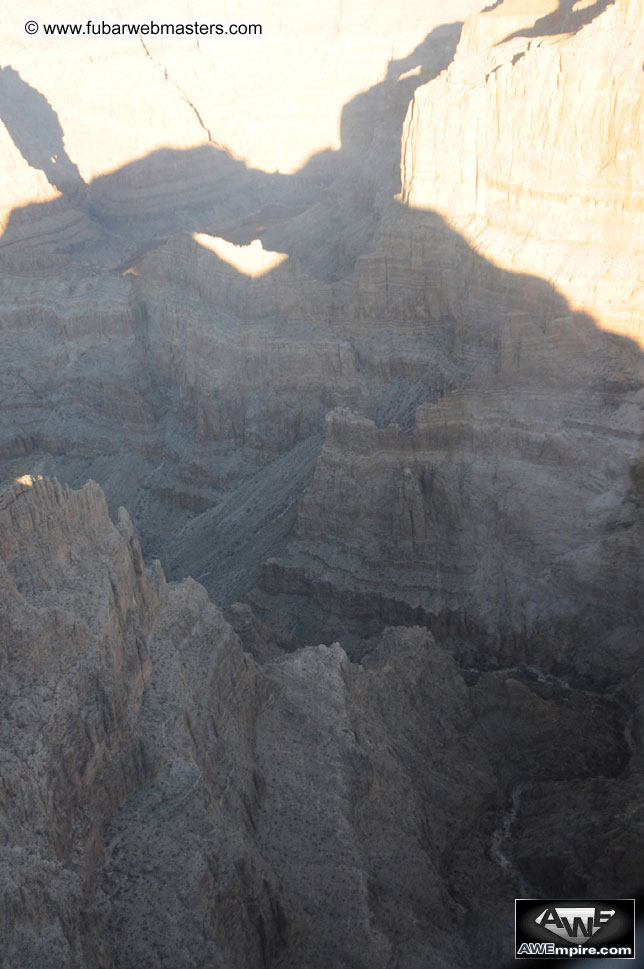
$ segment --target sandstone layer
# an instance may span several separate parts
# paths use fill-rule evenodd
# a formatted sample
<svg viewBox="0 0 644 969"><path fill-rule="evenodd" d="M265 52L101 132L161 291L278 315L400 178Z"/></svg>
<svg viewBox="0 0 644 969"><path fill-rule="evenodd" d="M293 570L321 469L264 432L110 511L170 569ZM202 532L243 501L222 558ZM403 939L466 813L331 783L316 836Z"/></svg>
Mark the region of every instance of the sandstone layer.
<svg viewBox="0 0 644 969"><path fill-rule="evenodd" d="M644 92L641 51L644 40L644 9L641 2L513 4L507 1L495 9L467 19L456 56L443 77L416 92L405 123L403 158L403 196L410 207L440 211L479 253L505 269L534 273L555 283L574 309L591 313L600 327L632 338L643 347L644 291L640 283L644 241L644 176L640 148L644 134Z"/></svg>

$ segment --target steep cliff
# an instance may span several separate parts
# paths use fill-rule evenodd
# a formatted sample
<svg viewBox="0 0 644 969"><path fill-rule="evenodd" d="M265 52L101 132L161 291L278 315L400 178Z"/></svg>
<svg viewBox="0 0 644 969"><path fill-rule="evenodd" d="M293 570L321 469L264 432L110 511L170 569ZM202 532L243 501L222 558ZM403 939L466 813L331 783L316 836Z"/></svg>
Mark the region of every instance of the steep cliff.
<svg viewBox="0 0 644 969"><path fill-rule="evenodd" d="M644 380L642 340L642 1L458 3L447 21L441 4L400 5L378 0L368 14L346 3L309 25L316 37L300 47L293 40L309 13L292 3L273 22L278 36L239 67L241 49L86 39L53 48L66 68L53 77L38 41L24 37L0 75L3 232L0 238L1 407L0 440L0 659L3 671L0 804L3 960L13 969L56 964L87 969L414 967L493 967L511 952L507 898L630 894L641 878L643 552L644 548ZM38 0L33 16L52 17Z"/></svg>
<svg viewBox="0 0 644 969"><path fill-rule="evenodd" d="M512 893L529 886L548 895L561 881L543 851L543 837L565 855L569 891L628 892L640 876L636 846L644 836L632 813L642 787L641 756L626 743L628 693L603 698L518 669L488 673L459 670L453 658L421 628L392 628L370 641L358 663L337 644L283 651L241 606L230 614L254 657L194 580L167 586L158 564L146 569L126 511L112 525L102 494L93 482L77 493L48 480L18 483L0 496L3 597L1 649L4 695L0 740L3 965L134 969L143 965L238 969L346 966L498 966L510 944L511 922L498 917ZM593 818L613 811L611 844L593 861ZM589 810L573 820L570 807L582 796Z"/></svg>
<svg viewBox="0 0 644 969"><path fill-rule="evenodd" d="M640 152L644 131L644 92L641 51L644 38L644 8L639 0L594 4L512 3L508 0L493 10L467 18L457 53L447 73L414 93L403 135L403 198L410 207L439 211L485 257L505 269L536 274L556 285L574 309L589 312L601 328L628 336L643 345L644 294L640 282L644 228L644 172Z"/></svg>
<svg viewBox="0 0 644 969"><path fill-rule="evenodd" d="M360 402L327 416L325 441L310 488L302 500L288 550L265 565L260 584L293 616L293 628L310 637L314 626L334 636L391 621L422 621L455 637L470 632L486 654L605 676L611 668L619 675L636 667L642 624L642 522L638 494L642 451L643 374L639 332L643 311L638 269L644 235L641 156L643 76L638 52L642 35L642 4L626 2L567 11L539 5L505 3L467 19L452 64L413 94L403 129L401 203L389 205L387 224L353 274L356 313L370 322L371 355L402 363L401 390L416 377L417 395L396 408L374 410ZM260 593L255 601L274 615L281 611Z"/></svg>

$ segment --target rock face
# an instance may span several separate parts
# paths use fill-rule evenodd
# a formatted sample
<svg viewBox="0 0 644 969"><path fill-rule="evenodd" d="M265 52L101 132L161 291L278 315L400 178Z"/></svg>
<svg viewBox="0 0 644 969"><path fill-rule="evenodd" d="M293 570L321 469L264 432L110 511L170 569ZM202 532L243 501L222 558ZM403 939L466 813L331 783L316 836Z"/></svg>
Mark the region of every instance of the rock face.
<svg viewBox="0 0 644 969"><path fill-rule="evenodd" d="M343 967L498 966L510 944L511 926L498 917L509 896L528 885L548 895L559 883L559 867L542 851L543 839L563 852L571 892L631 890L640 874L633 838L644 839L628 808L642 788L641 759L624 742L626 694L611 700L520 670L465 674L424 628L391 628L370 642L357 663L336 643L283 652L240 606L231 612L243 642L193 579L167 586L158 563L146 569L126 511L113 526L100 489L93 482L77 493L48 480L14 485L0 496L3 597L1 653L5 697L0 738L2 765L2 957L7 966L132 967ZM612 838L597 865L588 858L585 821L614 808ZM583 797L589 810L570 825L571 800ZM564 823L571 838L558 845Z"/></svg>
<svg viewBox="0 0 644 969"><path fill-rule="evenodd" d="M345 635L389 621L421 621L453 635L479 639L485 655L588 671L631 670L637 665L642 622L640 478L642 423L641 289L638 270L644 233L640 155L643 85L638 40L642 38L642 5L637 3L596 4L566 13L548 5L504 3L467 19L453 62L440 76L415 90L402 130L402 203L351 277L363 297L361 312L388 321L391 361L412 336L422 391L404 410L374 413L362 405L327 415L324 445L286 553L266 562L260 583L264 592L283 597L277 607L260 594L256 602L271 614L288 611L299 634ZM405 379L414 372L408 358Z"/></svg>
<svg viewBox="0 0 644 969"><path fill-rule="evenodd" d="M293 969L491 967L512 956L507 898L630 895L642 872L642 630L644 626L644 373L642 355L642 0L479 3L436 4L342 4L316 22L299 4L266 15L267 34L248 48L126 38L50 39L61 66L54 79L40 40L21 36L0 76L1 238L0 540L2 704L0 815L2 960L10 967ZM305 17L318 39L295 43ZM607 826L611 834L599 857L592 847ZM37 0L33 17L47 23L53 15ZM130 18L114 1L104 17ZM136 16L160 19L145 3Z"/></svg>
<svg viewBox="0 0 644 969"><path fill-rule="evenodd" d="M111 508L129 506L147 552L161 556L170 575L197 577L220 603L252 594L261 614L310 639L376 632L377 622L419 621L450 631L476 630L483 649L508 659L529 654L600 657L615 629L631 654L642 619L640 482L643 374L637 335L642 175L637 146L641 122L640 2L621 0L566 13L541 6L503 4L450 26L437 18L424 41L389 62L383 80L348 100L340 116L341 150L319 153L290 175L253 168L215 144L162 150L90 180L89 158L74 168L75 129L27 79L30 62L23 50L0 87L25 110L4 113L13 150L62 186L60 198L11 210L0 244L4 265L2 298L4 417L0 449L3 477L52 473L75 487L94 477L104 488ZM268 272L254 276L226 261L254 239L280 258ZM320 628L309 620L314 588L325 589ZM339 408L349 409L365 432L342 432ZM156 78L163 60L139 50L143 65ZM49 170L45 147L60 167Z"/></svg>
<svg viewBox="0 0 644 969"><path fill-rule="evenodd" d="M102 819L121 802L146 771L140 739L130 726L138 718L144 686L150 672L148 640L166 586L158 568L148 579L129 518L123 512L118 529L110 523L103 495L95 483L74 494L51 480L19 484L1 493L2 648L3 705L2 716L2 817L4 965L83 964L86 943L91 964L102 964L104 945L95 920L89 917L90 935L82 913L85 884L101 856Z"/></svg>
<svg viewBox="0 0 644 969"><path fill-rule="evenodd" d="M534 273L555 283L574 308L592 313L601 328L631 337L643 347L643 291L637 281L644 237L644 174L639 150L644 132L644 90L640 52L644 36L644 12L641 2L600 2L583 5L503 3L494 10L467 19L456 56L448 72L416 92L404 128L403 196L410 207L440 211L482 255L509 270Z"/></svg>

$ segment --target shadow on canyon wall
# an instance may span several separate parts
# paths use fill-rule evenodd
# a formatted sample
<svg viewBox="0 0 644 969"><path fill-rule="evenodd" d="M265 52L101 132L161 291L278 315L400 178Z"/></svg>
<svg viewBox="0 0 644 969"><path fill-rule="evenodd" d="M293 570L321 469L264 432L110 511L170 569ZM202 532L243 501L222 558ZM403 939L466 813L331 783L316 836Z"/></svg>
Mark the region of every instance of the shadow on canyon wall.
<svg viewBox="0 0 644 969"><path fill-rule="evenodd" d="M271 447L283 451L321 430L325 412L337 405L350 406L383 425L394 422L411 431L416 408L470 384L478 394L486 381L509 385L516 400L529 388L556 399L553 424L566 419L567 389L573 385L591 412L600 400L610 413L642 385L641 354L634 341L602 331L588 314L573 312L554 286L537 277L504 271L485 260L436 213L408 210L391 199L400 190L400 139L404 119L415 89L438 75L453 59L462 24L437 27L409 56L390 62L384 81L353 98L341 111L342 150L317 153L296 175L284 176L253 170L215 146L156 151L86 185L66 151L60 121L44 96L7 67L0 76L0 113L18 149L31 166L42 170L62 196L49 203L28 205L13 212L0 243L0 254L32 266L53 254L68 267L94 265L118 274L143 264L146 253L162 248L167 238L204 232L241 244L260 238L265 248L288 254L289 261L265 277L250 281L209 253L200 255L210 266L196 288L205 305L216 305L219 274L223 271L241 331L254 315L271 319L274 333L285 332L282 294L301 283L311 328L320 328L351 344L359 373L352 388L335 384L331 373L325 387L300 388L299 410L283 438ZM638 542L632 538L641 531L641 456L622 474L622 504L607 527L598 573L614 577L620 574L620 556L627 554L630 568L618 587L599 581L611 590L603 605L604 627L639 615ZM374 616L369 635L388 622L434 622L427 609L400 611L394 600L359 596L334 607L355 613L357 626ZM246 390L246 412L240 421L223 422L219 435L242 450L273 421L259 387ZM239 531L222 537L223 522L210 535L206 509L202 523L208 540L194 547L191 564L179 556L169 563L172 574L223 575L212 558L219 539L232 551L242 539ZM193 385L181 393L182 421L194 429L206 390ZM142 386L149 386L149 371L161 368L148 342L140 343ZM475 567L458 526L451 541L464 574ZM248 587L210 585L213 596L244 595ZM268 553L283 553L294 522L293 516ZM194 452L212 447L214 438L189 435ZM115 402L105 398L93 415L101 422ZM579 13L591 19L608 5L604 0ZM384 368L376 360L385 349L396 364ZM597 626L597 612L592 609L582 627ZM27 447L49 448L35 433ZM556 14L577 16L567 1ZM256 565L246 571L254 583L258 576ZM247 535L249 562L255 532ZM47 234L39 230L43 218L50 219ZM477 634L463 615L457 622ZM222 394L237 392L234 379ZM65 455L65 443L53 451Z"/></svg>
<svg viewBox="0 0 644 969"><path fill-rule="evenodd" d="M31 168L42 170L50 184L63 194L71 198L78 196L85 184L75 163L69 158L64 145L64 133L56 113L44 95L23 80L17 71L10 66L0 68L0 116L15 145Z"/></svg>
<svg viewBox="0 0 644 969"><path fill-rule="evenodd" d="M370 249L377 224L377 217L384 201L400 190L399 156L401 132L408 104L416 88L437 76L451 62L460 37L462 22L438 26L408 56L390 62L385 80L357 96L343 108L341 120L342 150L319 152L294 176L271 175L249 168L222 149L210 145L184 151L162 150L92 181L87 187L64 149L64 136L58 117L46 98L9 66L0 73L0 115L18 149L31 167L42 171L64 198L48 205L70 204L87 223L72 243L58 240L58 250L71 253L100 244L100 237L106 234L112 246L127 250L126 262L163 238L181 231L215 233L237 244L245 244L260 234L265 246L298 257L305 270L317 278L330 281L349 275L358 256ZM141 214L126 196L138 191L144 196L152 172L159 168L173 171L179 183L199 177L208 179L207 196L177 204L174 198L154 201L141 221ZM33 218L33 209L16 210L1 242L0 249L23 241L20 222Z"/></svg>
<svg viewBox="0 0 644 969"><path fill-rule="evenodd" d="M520 37L538 37L553 36L566 33L571 34L576 33L594 20L606 9L613 4L616 0L596 0L589 5L576 9L579 5L578 0L559 0L559 5L556 10L538 19L533 27L516 31L508 35L501 43Z"/></svg>
<svg viewBox="0 0 644 969"><path fill-rule="evenodd" d="M158 439L155 463L180 459L196 468L224 437L233 449L250 451L249 440L265 441L276 415L265 402L265 383L243 385L248 362L241 349L239 368L221 388L221 396L244 392L244 413L237 423L222 417L217 430L197 431L210 388L199 385L182 347L167 353L150 338L153 309L139 279L167 283L182 279L183 292L194 290L195 304L209 310L225 298L239 338L245 336L256 315L266 321L267 331L284 339L287 313L301 316L297 338L313 337L301 369L318 354L320 333L350 346L358 376L348 385L330 369L325 386L298 384L300 399L288 433L274 446L283 453L320 433L327 410L342 404L373 418L382 432L395 420L401 441L412 442L416 407L436 403L467 388L476 401L505 386L496 426L519 425L513 406L519 400L547 400L555 439L562 420L578 421L585 407L591 415L601 406L610 416L642 386L642 355L634 341L602 331L588 314L574 312L554 286L538 277L505 271L487 261L437 213L408 210L391 199L400 189L399 155L402 124L414 91L450 64L460 33L459 24L437 29L406 58L390 63L385 81L353 99L342 111L342 149L317 154L293 177L252 170L216 146L157 151L85 185L65 149L61 124L46 99L7 67L1 76L0 113L18 149L31 166L42 170L62 197L14 210L0 242L0 254L24 273L38 273L40 261L55 255L62 274L110 273L138 304L140 384L154 398L162 385L177 385L175 422L185 425L189 447L179 453L176 438ZM644 499L641 455L614 474L621 487L598 549L593 589L607 590L599 608L589 607L581 590L577 625L597 645L613 629L634 628L641 616L641 545ZM217 602L227 567L224 551L242 563L254 585L262 562L251 565L260 528L215 522L212 509L195 509L193 516L201 536L186 558L169 563L176 575L216 573L209 590ZM387 588L345 600L322 580L300 593L324 640L324 597L345 614L345 626L366 627L370 636L389 622L423 623L442 631L434 615L410 607L407 614ZM287 263L252 281L191 240L200 231L240 244L260 238L266 248L289 254ZM476 549L469 549L455 495L446 495L446 513L430 524L443 532L456 560L455 572L472 570ZM68 443L50 424L46 435L37 432L19 445L52 456L48 471L65 480ZM102 436L106 417L118 407L112 396L94 397L85 417L86 440ZM393 522L387 547L383 530L375 559L402 559L404 522ZM119 417L125 457L120 480L99 481L118 499L119 484L134 473ZM294 526L292 517L269 549L270 555L284 554ZM597 470L593 447L573 457L590 476ZM62 407L73 408L81 369L71 377ZM476 636L478 618L469 618L463 605L460 631ZM180 259L164 242L186 235ZM565 469L570 456L555 450L549 460ZM529 558L535 550L524 545L520 553ZM310 483L312 466L297 498ZM299 286L300 301L289 299ZM190 275L199 259L199 277Z"/></svg>

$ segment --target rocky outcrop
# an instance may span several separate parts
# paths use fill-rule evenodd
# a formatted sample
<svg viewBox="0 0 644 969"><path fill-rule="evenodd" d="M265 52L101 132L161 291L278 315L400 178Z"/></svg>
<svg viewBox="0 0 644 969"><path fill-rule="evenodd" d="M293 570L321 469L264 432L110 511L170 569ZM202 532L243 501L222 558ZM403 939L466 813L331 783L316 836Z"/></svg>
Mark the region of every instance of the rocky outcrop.
<svg viewBox="0 0 644 969"><path fill-rule="evenodd" d="M422 622L441 634L479 643L479 658L506 663L537 663L565 673L573 669L600 682L632 674L640 664L638 644L641 625L640 567L623 569L639 555L643 524L628 481L628 465L620 467L630 432L625 430L623 409L603 413L601 423L589 424L588 400L576 400L572 388L564 402L529 383L507 386L501 377L495 390L455 392L417 409L414 428L406 432L394 424L384 428L347 410L334 410L327 419L325 441L309 491L301 502L286 556L266 562L261 579L260 607L280 613L271 597L286 598L283 609L296 617L296 628L305 639L321 628L329 635L374 633L386 622ZM631 461L637 460L638 436L631 435Z"/></svg>
<svg viewBox="0 0 644 969"><path fill-rule="evenodd" d="M51 481L22 482L2 494L3 627L2 632L3 682L2 758L3 956L11 966L58 965L92 967L142 965L158 945L160 964L262 966L262 946L273 946L275 900L255 869L252 846L243 847L257 779L251 754L254 720L267 695L232 631L194 581L168 589L158 564L146 570L127 512L120 510L118 528L111 524L100 488L92 483L75 493ZM163 930L169 913L174 913L176 933ZM227 900L210 919L212 905L219 895ZM267 924L263 942L256 925L263 918ZM234 931L226 930L226 914L234 923Z"/></svg>
<svg viewBox="0 0 644 969"><path fill-rule="evenodd" d="M519 669L486 673L461 669L424 628L390 628L365 646L359 661L352 662L339 644L284 650L241 605L230 611L242 641L194 580L167 586L158 564L146 568L126 512L112 525L100 489L91 483L78 493L46 480L19 483L1 495L3 716L0 739L3 958L14 968L57 964L86 969L183 966L234 969L345 966L493 966L503 960L511 925L495 918L510 896L525 884L547 894L557 879L539 840L545 824L554 845L574 798L584 796L597 817L622 798L607 849L598 857L588 850L593 834L582 819L571 824L564 854L575 891L631 889L640 874L631 839L643 837L630 810L641 787L641 763L624 738L630 701L626 693L609 700ZM629 737L641 729L638 715L631 712Z"/></svg>
<svg viewBox="0 0 644 969"><path fill-rule="evenodd" d="M2 578L2 619L1 650L3 678L2 756L3 956L7 965L111 965L96 918L84 911L85 890L102 852L102 821L146 774L145 758L135 725L151 666L147 640L167 591L159 568L147 575L128 515L124 511L116 528L111 524L100 488L91 483L81 492L72 492L51 481L27 481L2 492L0 499L0 566Z"/></svg>

